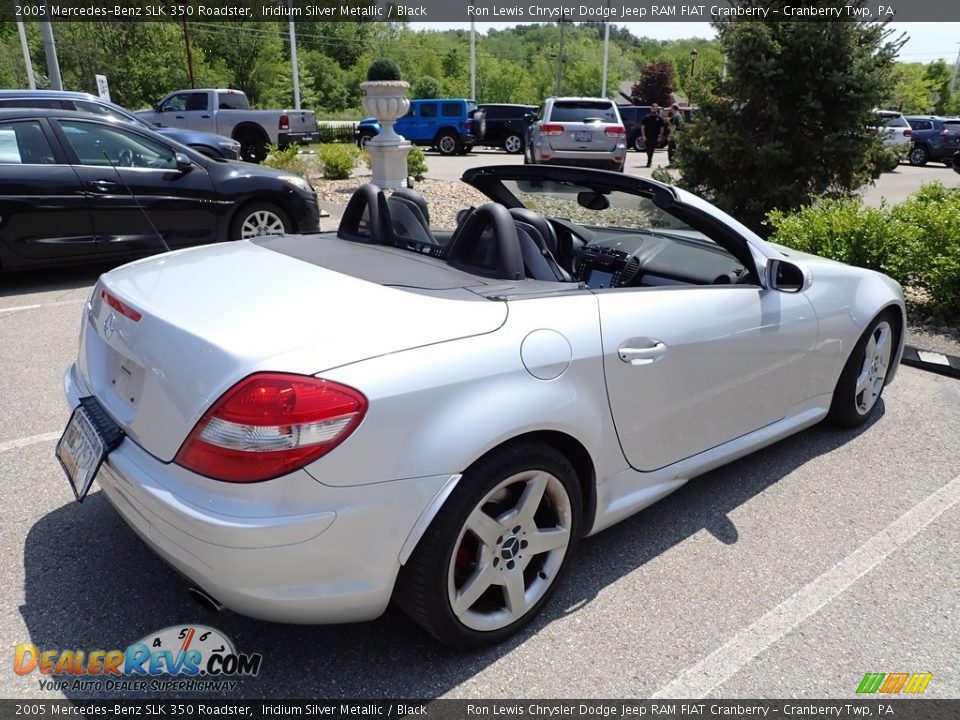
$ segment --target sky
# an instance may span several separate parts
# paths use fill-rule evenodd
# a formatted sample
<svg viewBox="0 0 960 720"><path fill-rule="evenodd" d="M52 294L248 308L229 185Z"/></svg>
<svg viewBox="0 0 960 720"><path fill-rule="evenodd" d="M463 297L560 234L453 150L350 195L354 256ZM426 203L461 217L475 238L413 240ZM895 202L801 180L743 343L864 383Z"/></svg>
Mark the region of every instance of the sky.
<svg viewBox="0 0 960 720"><path fill-rule="evenodd" d="M957 59L960 48L960 22L927 23L919 22L913 23L901 22L890 24L897 32L906 32L910 38L905 46L901 49L899 58L901 62L929 62L941 58L952 64ZM695 37L712 38L716 35L710 23L690 22L647 22L643 23L624 23L634 35L663 40L678 39ZM415 29L469 29L469 22L461 23L410 23ZM478 32L484 32L489 28L508 28L512 23L479 23L475 24Z"/></svg>

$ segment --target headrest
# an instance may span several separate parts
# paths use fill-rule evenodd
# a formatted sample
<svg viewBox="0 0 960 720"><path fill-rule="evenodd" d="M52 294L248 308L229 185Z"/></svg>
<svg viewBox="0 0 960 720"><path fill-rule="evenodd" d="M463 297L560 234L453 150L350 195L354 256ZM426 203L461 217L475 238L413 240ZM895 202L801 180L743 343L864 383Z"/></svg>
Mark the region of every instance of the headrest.
<svg viewBox="0 0 960 720"><path fill-rule="evenodd" d="M366 184L361 186L353 193L343 213L337 234L340 238L357 242L374 243L388 243L392 237L392 232L389 226L389 214L387 208L387 202L381 189L373 184Z"/></svg>
<svg viewBox="0 0 960 720"><path fill-rule="evenodd" d="M512 217L504 206L493 203L487 203L474 210L456 229L447 247L447 261L450 265L474 274L505 280L519 280L524 278L524 265L516 227Z"/></svg>
<svg viewBox="0 0 960 720"><path fill-rule="evenodd" d="M558 241L555 229L547 219L542 215L526 208L509 208L510 215L516 220L531 225L537 229L543 238L548 250L553 254L558 253Z"/></svg>
<svg viewBox="0 0 960 720"><path fill-rule="evenodd" d="M430 215L428 205L426 201L421 194L410 188L402 187L393 191L391 197L403 198L416 204L423 216L428 226L430 222Z"/></svg>

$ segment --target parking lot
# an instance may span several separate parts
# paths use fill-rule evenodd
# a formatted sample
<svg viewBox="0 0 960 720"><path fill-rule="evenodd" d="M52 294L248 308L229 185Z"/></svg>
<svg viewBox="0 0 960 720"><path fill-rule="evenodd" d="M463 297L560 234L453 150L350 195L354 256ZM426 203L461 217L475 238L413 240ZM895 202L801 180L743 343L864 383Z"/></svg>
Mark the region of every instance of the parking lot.
<svg viewBox="0 0 960 720"><path fill-rule="evenodd" d="M442 649L396 609L370 624L320 627L277 625L204 610L187 597L185 582L144 547L94 487L84 504L77 504L52 451L67 418L60 377L75 354L81 308L102 267L4 277L0 283L0 499L5 510L0 532L0 643L9 661L0 664L0 696L87 699L98 693L41 690L37 673L16 676L10 661L16 644L30 642L43 649L118 649L167 626L195 623L214 626L230 637L239 651L264 655L259 676L242 679L230 696L265 698L426 698L805 697L851 697L866 672L932 672L926 697L960 697L960 572L960 381L904 367L885 393L877 420L853 432L818 426L752 456L698 478L648 510L583 543L556 598L525 632L503 645L473 654ZM926 176L956 187L960 177L939 165L903 167L876 190L887 199ZM432 178L458 177L466 165L521 161L518 156L482 150L462 158L429 157Z"/></svg>

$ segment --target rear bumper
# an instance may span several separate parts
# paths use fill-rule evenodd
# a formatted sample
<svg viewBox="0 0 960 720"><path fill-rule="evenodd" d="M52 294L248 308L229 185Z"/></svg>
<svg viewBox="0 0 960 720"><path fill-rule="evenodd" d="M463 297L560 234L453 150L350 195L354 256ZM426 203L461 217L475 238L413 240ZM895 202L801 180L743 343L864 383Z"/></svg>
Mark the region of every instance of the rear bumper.
<svg viewBox="0 0 960 720"><path fill-rule="evenodd" d="M303 132L278 132L278 145L282 147L294 144L299 144L301 145L313 143L317 140L318 134L316 131L307 131Z"/></svg>
<svg viewBox="0 0 960 720"><path fill-rule="evenodd" d="M532 148L533 157L536 164L561 165L619 170L624 164L627 150L625 144L618 144L615 150L594 151L582 150L555 150L544 144L537 143Z"/></svg>
<svg viewBox="0 0 960 720"><path fill-rule="evenodd" d="M254 618L289 623L333 623L369 620L381 615L389 602L400 563L401 550L425 510L451 475L417 478L352 487L333 487L321 484L302 470L266 483L224 484L198 476L176 465L160 462L127 437L106 459L95 481L124 520L153 551L190 581L234 611ZM72 407L85 391L73 365L64 378L66 397Z"/></svg>

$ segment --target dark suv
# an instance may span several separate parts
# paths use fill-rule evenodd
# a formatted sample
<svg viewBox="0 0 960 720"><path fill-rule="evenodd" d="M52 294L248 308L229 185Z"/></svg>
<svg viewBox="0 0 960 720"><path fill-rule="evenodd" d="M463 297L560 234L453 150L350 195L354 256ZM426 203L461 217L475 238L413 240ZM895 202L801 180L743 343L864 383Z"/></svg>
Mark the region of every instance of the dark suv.
<svg viewBox="0 0 960 720"><path fill-rule="evenodd" d="M537 106L516 104L492 104L487 103L479 105L479 110L484 113L485 123L485 128L482 140L482 144L486 146L503 148L507 153L516 154L523 152L527 130L532 122L537 111Z"/></svg>
<svg viewBox="0 0 960 720"><path fill-rule="evenodd" d="M922 116L905 116L912 129L912 143L908 156L910 164L923 167L928 161L936 161L951 166L954 153L960 150L960 118L956 117Z"/></svg>
<svg viewBox="0 0 960 720"><path fill-rule="evenodd" d="M396 121L394 127L395 132L416 145L432 146L444 155L466 154L476 142L473 132L477 106L474 100L448 98L444 99L411 99L409 111ZM362 149L373 136L380 134L381 127L376 118L366 118L359 123L355 131L356 142Z"/></svg>
<svg viewBox="0 0 960 720"><path fill-rule="evenodd" d="M650 105L617 105L620 115L626 129L627 147L640 152L644 151L645 147L641 133L640 122L650 113ZM679 108L685 123L692 123L692 109L688 107ZM660 108L665 122L667 119L666 109Z"/></svg>

